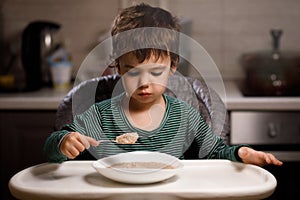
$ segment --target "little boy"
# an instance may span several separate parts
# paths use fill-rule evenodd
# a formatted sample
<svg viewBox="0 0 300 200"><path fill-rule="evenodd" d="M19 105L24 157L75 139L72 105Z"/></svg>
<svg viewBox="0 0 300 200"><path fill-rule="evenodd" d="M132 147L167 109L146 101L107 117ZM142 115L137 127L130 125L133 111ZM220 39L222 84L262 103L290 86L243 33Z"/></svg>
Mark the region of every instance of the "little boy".
<svg viewBox="0 0 300 200"><path fill-rule="evenodd" d="M95 158L99 158L123 152L141 150L158 151L170 154L184 160L184 152L193 140L199 147L198 159L226 159L263 166L267 164L282 165L282 163L271 154L255 150L243 145L231 146L224 144L221 138L213 134L210 128L204 121L198 111L187 103L164 94L168 78L176 71L179 60L179 56L171 51L178 43L177 35L169 32L158 31L157 34L143 35L143 29L137 34L133 34L129 40L122 38L112 44L115 57L116 68L121 77L125 92L108 100L96 103L83 113L74 117L73 122L64 126L61 130L51 134L45 144L45 152L50 162L62 162L68 159L74 159L83 151L90 148ZM111 32L112 36L121 36L123 32L141 28L154 27L171 30L175 32L180 30L177 18L173 17L170 13L162 9L142 4L123 9L115 20ZM134 144L99 143L98 139L105 138L112 140L121 135L130 132L137 132L139 136L138 141ZM150 46L156 42L159 48L152 48L134 49L120 53L126 49L130 49L130 44L137 42L143 42Z"/></svg>

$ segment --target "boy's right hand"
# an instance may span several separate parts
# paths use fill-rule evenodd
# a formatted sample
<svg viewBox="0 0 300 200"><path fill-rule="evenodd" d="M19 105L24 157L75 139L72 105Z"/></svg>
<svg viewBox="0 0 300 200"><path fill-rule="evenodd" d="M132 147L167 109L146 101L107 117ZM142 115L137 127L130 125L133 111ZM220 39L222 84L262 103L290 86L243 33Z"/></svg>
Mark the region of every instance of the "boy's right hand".
<svg viewBox="0 0 300 200"><path fill-rule="evenodd" d="M81 134L77 132L71 132L65 136L60 145L60 151L66 156L70 159L73 159L79 155L80 153L86 149L90 148L90 145L94 146L98 146L99 144L99 142L92 138Z"/></svg>

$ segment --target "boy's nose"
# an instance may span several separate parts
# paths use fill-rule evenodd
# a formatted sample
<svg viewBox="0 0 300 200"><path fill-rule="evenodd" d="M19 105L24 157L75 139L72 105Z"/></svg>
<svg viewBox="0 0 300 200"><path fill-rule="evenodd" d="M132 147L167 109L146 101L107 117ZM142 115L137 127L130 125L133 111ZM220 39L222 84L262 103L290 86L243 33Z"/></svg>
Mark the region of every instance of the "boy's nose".
<svg viewBox="0 0 300 200"><path fill-rule="evenodd" d="M148 86L150 82L148 75L144 74L145 75L141 75L139 79L139 87L148 87Z"/></svg>

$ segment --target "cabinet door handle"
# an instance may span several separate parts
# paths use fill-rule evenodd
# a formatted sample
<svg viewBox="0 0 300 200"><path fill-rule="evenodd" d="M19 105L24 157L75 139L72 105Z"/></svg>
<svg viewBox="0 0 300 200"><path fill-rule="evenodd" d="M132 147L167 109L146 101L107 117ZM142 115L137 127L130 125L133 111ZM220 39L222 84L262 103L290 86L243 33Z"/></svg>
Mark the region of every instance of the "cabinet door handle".
<svg viewBox="0 0 300 200"><path fill-rule="evenodd" d="M268 135L273 138L277 136L276 124L275 126L275 124L271 122L272 123L268 123Z"/></svg>

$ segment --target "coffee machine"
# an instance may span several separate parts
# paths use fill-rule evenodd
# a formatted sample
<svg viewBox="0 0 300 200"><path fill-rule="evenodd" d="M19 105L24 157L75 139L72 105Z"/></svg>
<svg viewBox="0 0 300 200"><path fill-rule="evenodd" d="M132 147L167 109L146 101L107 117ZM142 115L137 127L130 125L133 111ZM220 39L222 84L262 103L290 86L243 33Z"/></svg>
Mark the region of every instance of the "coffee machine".
<svg viewBox="0 0 300 200"><path fill-rule="evenodd" d="M51 50L54 44L53 41L53 34L59 30L60 26L58 23L47 21L35 21L30 23L29 23L22 33L22 44L21 51L22 55L21 56L22 64L24 68L26 81L25 87L25 91L32 91L40 89L43 85L49 84L50 79L49 72L49 68L45 64L44 60L45 56L45 52Z"/></svg>

